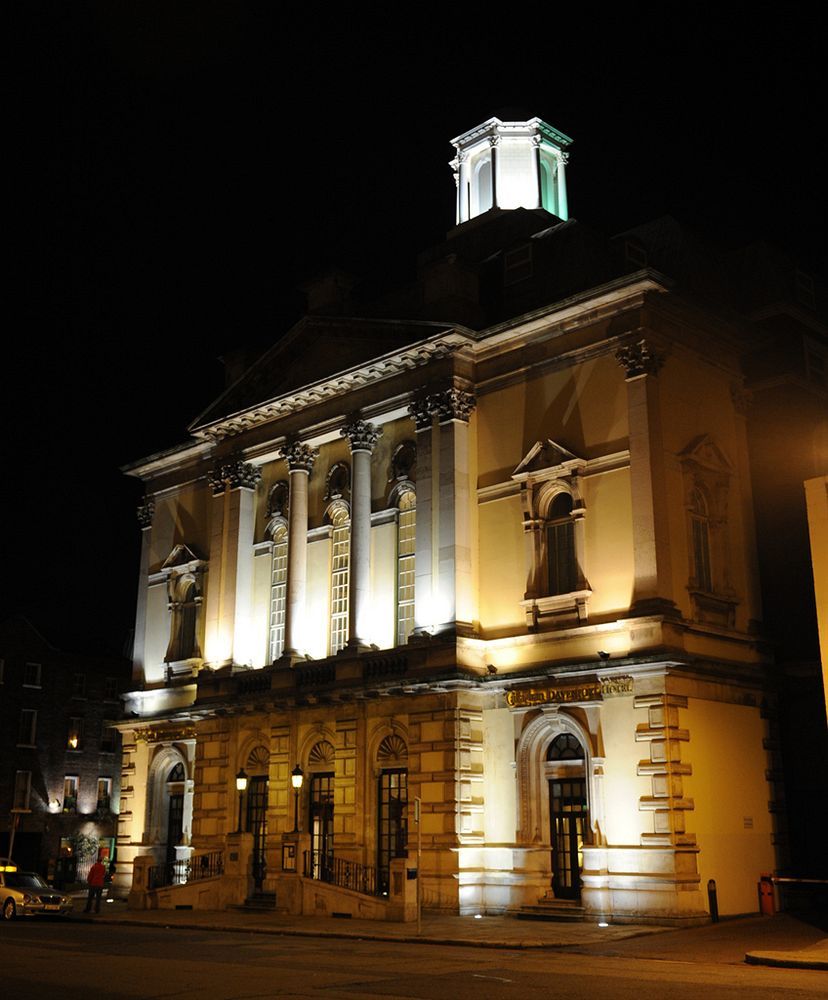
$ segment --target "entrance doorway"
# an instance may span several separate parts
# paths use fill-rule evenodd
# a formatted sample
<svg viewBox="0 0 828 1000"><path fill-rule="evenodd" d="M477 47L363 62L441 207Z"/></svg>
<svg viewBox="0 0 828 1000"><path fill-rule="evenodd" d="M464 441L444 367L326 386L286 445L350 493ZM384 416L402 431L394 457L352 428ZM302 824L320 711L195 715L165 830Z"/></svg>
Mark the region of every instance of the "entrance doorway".
<svg viewBox="0 0 828 1000"><path fill-rule="evenodd" d="M581 871L583 863L583 846L589 827L586 782L583 747L574 735L564 732L553 740L547 753L549 785L550 817L550 833L552 860L552 885L556 899L580 900L581 892Z"/></svg>
<svg viewBox="0 0 828 1000"><path fill-rule="evenodd" d="M405 855L407 846L407 811L408 807L407 784L407 768L383 770L379 777L378 802L378 855L377 866L378 890L386 895L389 890L391 860Z"/></svg>
<svg viewBox="0 0 828 1000"><path fill-rule="evenodd" d="M255 888L259 891L262 887L266 873L266 858L265 851L267 831L267 815L269 782L267 776L251 776L248 789L246 819L246 830L253 834L252 870Z"/></svg>
<svg viewBox="0 0 828 1000"><path fill-rule="evenodd" d="M334 774L330 773L312 774L309 800L310 818L309 827L311 834L311 868L310 877L330 882L333 870L334 848L334 830L333 826L334 804Z"/></svg>
<svg viewBox="0 0 828 1000"><path fill-rule="evenodd" d="M184 766L180 762L172 768L167 778L168 810L166 852L166 861L169 866L176 862L176 853L175 848L182 843L183 837L184 803L184 792L183 785L185 778Z"/></svg>

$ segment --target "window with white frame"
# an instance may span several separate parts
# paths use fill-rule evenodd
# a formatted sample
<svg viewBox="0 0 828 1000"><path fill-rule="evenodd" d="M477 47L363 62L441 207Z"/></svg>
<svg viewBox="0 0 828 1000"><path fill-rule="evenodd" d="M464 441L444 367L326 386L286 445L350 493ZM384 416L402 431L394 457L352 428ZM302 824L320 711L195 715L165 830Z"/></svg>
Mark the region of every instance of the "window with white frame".
<svg viewBox="0 0 828 1000"><path fill-rule="evenodd" d="M22 709L20 714L18 738L18 746L35 746L36 742L37 711L32 709Z"/></svg>
<svg viewBox="0 0 828 1000"><path fill-rule="evenodd" d="M271 576L270 618L269 623L269 641L270 661L275 662L281 657L284 649L288 553L288 534L286 525L279 525L275 530L272 537L273 542Z"/></svg>
<svg viewBox="0 0 828 1000"><path fill-rule="evenodd" d="M414 625L415 593L416 500L416 494L411 490L406 490L399 498L397 580L397 644L401 645L406 643Z"/></svg>
<svg viewBox="0 0 828 1000"><path fill-rule="evenodd" d="M348 637L350 531L350 515L348 507L343 503L337 503L331 509L329 515L332 527L331 583L330 606L330 654L333 655L346 645Z"/></svg>
<svg viewBox="0 0 828 1000"><path fill-rule="evenodd" d="M24 811L29 810L30 806L31 776L31 772L20 770L15 772L15 778L13 802L13 810L18 811Z"/></svg>
<svg viewBox="0 0 828 1000"><path fill-rule="evenodd" d="M63 803L62 810L65 813L77 813L79 780L77 775L69 775L64 777Z"/></svg>

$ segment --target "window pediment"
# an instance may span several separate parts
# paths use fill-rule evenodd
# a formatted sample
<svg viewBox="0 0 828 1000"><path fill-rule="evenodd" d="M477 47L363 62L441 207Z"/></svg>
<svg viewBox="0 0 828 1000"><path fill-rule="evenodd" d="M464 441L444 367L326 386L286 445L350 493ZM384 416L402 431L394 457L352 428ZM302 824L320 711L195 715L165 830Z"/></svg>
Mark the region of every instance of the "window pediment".
<svg viewBox="0 0 828 1000"><path fill-rule="evenodd" d="M586 464L584 459L576 455L563 446L547 438L547 441L537 441L529 450L512 474L512 478L518 480L547 478L560 473L568 474Z"/></svg>

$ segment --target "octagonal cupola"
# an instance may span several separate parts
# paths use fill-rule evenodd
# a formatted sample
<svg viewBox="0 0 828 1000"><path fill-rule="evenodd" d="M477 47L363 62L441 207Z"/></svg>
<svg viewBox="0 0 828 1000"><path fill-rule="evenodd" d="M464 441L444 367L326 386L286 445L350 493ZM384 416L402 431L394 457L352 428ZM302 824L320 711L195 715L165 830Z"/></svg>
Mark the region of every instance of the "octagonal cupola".
<svg viewBox="0 0 828 1000"><path fill-rule="evenodd" d="M565 167L568 156L566 149L572 140L537 117L524 121L504 121L494 117L451 140L458 154L450 164L453 170L457 187L456 210L456 224L466 222L494 208L510 210L519 208L534 209L541 208L563 220L568 219Z"/></svg>

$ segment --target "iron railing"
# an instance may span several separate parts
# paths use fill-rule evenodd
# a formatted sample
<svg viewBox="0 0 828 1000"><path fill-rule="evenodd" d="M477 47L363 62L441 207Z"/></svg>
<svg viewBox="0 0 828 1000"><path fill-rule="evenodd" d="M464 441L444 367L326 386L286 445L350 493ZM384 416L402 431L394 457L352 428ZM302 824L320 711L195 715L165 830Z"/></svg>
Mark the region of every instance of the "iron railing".
<svg viewBox="0 0 828 1000"><path fill-rule="evenodd" d="M323 855L318 851L305 851L304 856L304 873L305 877L319 880L329 884L371 896L381 895L376 868L347 860Z"/></svg>
<svg viewBox="0 0 828 1000"><path fill-rule="evenodd" d="M200 880L219 876L223 874L223 852L215 851L203 854L195 855L189 859L153 866L148 869L147 889L152 890L174 885L178 885Z"/></svg>

